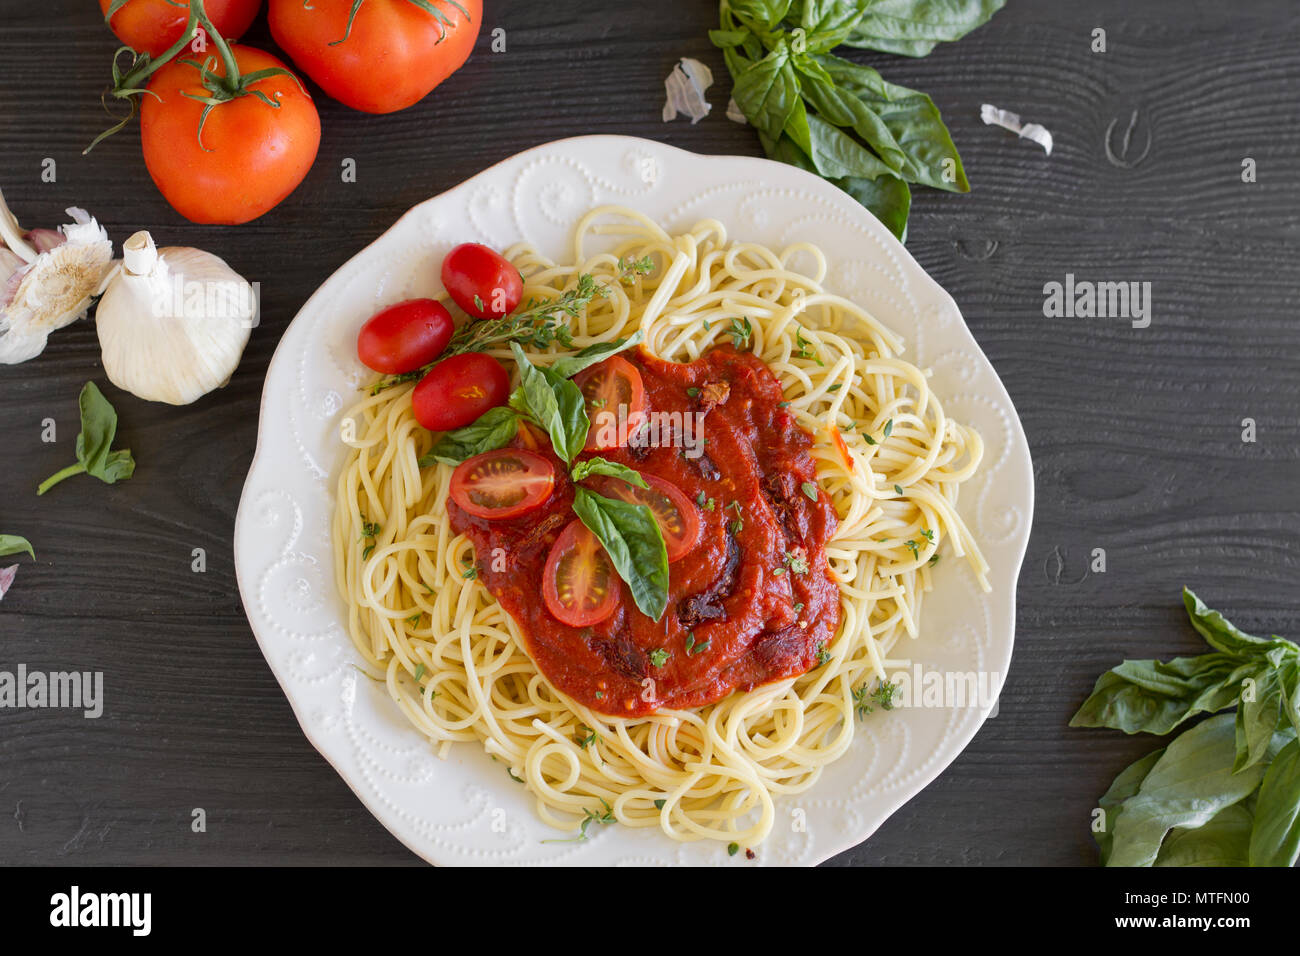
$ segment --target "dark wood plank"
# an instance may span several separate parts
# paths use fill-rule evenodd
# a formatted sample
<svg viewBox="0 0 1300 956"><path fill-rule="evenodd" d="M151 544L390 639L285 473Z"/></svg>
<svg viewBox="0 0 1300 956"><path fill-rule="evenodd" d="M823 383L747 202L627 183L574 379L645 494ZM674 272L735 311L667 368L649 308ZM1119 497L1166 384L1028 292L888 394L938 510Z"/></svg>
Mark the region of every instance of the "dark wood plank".
<svg viewBox="0 0 1300 956"><path fill-rule="evenodd" d="M1038 511L1019 591L1017 650L999 711L952 768L837 864L1092 864L1089 811L1112 777L1153 742L1065 726L1098 673L1123 658L1198 651L1177 602L1185 583L1248 629L1300 635L1296 490L1300 485L1300 327L1296 322L1300 185L1291 173L1300 142L1293 111L1300 89L1300 32L1289 0L1013 3L983 30L920 61L854 52L895 81L932 93L959 143L975 191L963 197L917 192L909 248L954 296L1017 403L1035 455ZM705 34L716 14L712 3L626 4L489 2L485 27L506 29L507 52L492 54L484 38L469 64L423 104L393 117L366 117L323 99L321 155L303 187L263 220L238 228L195 227L175 214L152 187L132 128L83 157L80 150L106 122L98 100L115 42L83 0L9 1L0 27L0 186L26 225L59 223L65 205L85 205L119 238L144 225L163 243L210 248L263 287L263 320L231 385L184 410L153 406L108 389L140 466L134 480L111 489L82 477L37 501L35 483L73 458L77 392L87 379L104 380L90 322L58 332L40 360L0 370L0 441L6 449L0 529L27 534L39 549L0 608L0 667L103 669L109 707L97 722L54 711L0 711L0 863L413 863L303 738L249 631L237 593L230 546L234 514L254 445L262 379L279 337L301 303L335 268L413 204L526 147L590 131L639 134L705 153L759 154L752 132L720 116L729 80ZM1065 276L1153 282L1154 321L1142 331L1118 320L1044 318L1043 285ZM715 115L697 125L659 123L663 77L679 55L698 55L716 69ZM1053 155L979 122L982 101L1014 110L1054 131ZM1085 571L1093 547L1107 549L1107 574ZM191 808L206 808L208 833L190 833ZM1108 53L1089 52L1092 28L1107 29ZM56 418L60 442L41 443L40 421ZM1242 184L1240 162L1255 158L1260 181ZM207 574L189 570L194 547L208 551ZM1258 443L1239 440L1244 417L1258 422ZM59 164L56 184L39 179L46 156ZM357 183L340 182L343 159L357 161Z"/></svg>

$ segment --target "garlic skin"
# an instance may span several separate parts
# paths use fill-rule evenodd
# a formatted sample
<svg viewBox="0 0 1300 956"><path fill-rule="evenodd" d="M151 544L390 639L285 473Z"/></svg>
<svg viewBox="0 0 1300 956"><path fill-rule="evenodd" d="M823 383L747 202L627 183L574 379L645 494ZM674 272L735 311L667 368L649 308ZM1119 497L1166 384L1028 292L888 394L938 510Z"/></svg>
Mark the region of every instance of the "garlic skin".
<svg viewBox="0 0 1300 956"><path fill-rule="evenodd" d="M56 232L45 228L24 233L0 194L0 364L15 364L34 358L44 350L50 333L83 317L112 267L112 245L105 230L84 210L72 206L66 211L73 221Z"/></svg>
<svg viewBox="0 0 1300 956"><path fill-rule="evenodd" d="M114 385L143 399L177 405L189 404L229 381L247 344L257 310L253 287L218 257L198 249L183 247L156 248L148 231L135 232L123 245L123 261L109 282L97 309L96 321L105 371Z"/></svg>

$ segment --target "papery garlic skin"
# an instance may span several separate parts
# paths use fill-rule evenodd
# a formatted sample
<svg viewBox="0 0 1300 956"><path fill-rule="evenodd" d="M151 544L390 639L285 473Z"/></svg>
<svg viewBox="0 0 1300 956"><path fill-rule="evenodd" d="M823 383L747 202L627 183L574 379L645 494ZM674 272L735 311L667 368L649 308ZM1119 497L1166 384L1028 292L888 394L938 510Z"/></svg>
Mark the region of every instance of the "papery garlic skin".
<svg viewBox="0 0 1300 956"><path fill-rule="evenodd" d="M52 230L40 230L24 235L0 194L0 238L8 249L0 261L0 364L16 364L35 357L44 350L50 333L83 317L112 267L112 245L105 230L83 210L72 206L67 211L74 223L60 227L63 239L56 244Z"/></svg>
<svg viewBox="0 0 1300 956"><path fill-rule="evenodd" d="M96 321L105 371L113 384L142 398L174 405L188 404L228 382L242 357L257 312L254 289L219 257L197 249L178 247L156 249L148 232L136 232L123 246L123 262L100 299Z"/></svg>

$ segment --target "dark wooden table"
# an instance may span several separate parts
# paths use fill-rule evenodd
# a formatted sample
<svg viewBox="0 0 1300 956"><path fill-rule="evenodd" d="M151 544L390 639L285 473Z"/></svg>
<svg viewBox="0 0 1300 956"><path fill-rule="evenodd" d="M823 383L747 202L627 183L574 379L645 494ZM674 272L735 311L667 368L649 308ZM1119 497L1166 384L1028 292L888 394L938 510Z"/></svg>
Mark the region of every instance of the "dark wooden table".
<svg viewBox="0 0 1300 956"><path fill-rule="evenodd" d="M895 81L931 92L953 131L975 191L963 197L918 190L908 246L952 295L1016 402L1034 453L1038 509L1019 588L1016 651L999 712L944 775L836 864L1093 864L1088 813L1115 773L1155 744L1114 732L1068 730L1066 723L1099 672L1124 658L1199 652L1178 600L1185 583L1247 629L1300 636L1300 508L1299 177L1300 32L1291 0L1014 1L984 29L919 61L856 52ZM754 132L722 118L729 78L705 31L716 24L714 3L487 2L484 33L469 64L417 107L389 117L368 117L319 98L324 131L319 157L305 183L273 213L240 228L200 227L181 220L152 187L132 128L83 157L80 150L106 122L98 101L115 44L90 0L4 0L0 31L0 186L25 225L57 225L73 203L97 214L117 243L144 226L163 244L209 248L263 287L263 319L230 386L184 409L147 404L107 386L90 321L59 331L39 360L0 369L0 531L27 535L38 549L0 606L0 669L103 670L107 709L98 721L62 710L0 710L0 864L414 863L304 738L248 627L237 591L230 540L238 498L254 447L262 380L280 335L305 298L338 266L414 204L524 148L559 137L596 132L638 134L704 153L759 154ZM36 483L73 459L77 391L91 378L105 386L140 465L133 480L112 488L82 477L37 500ZM1066 277L1153 283L1153 322L1139 331L1123 320L1044 318L1043 285ZM697 125L660 123L664 76L679 56L699 56L715 68L714 115ZM983 101L1017 111L1055 133L1053 155L979 122ZM58 444L41 442L42 419L58 420ZM505 29L507 52L492 54L487 33ZM1106 573L1088 571L1093 548L1106 549ZM207 573L191 572L192 549L207 549ZM205 808L207 833L191 833L191 811ZM343 159L356 159L356 183L340 182ZM1256 160L1258 182L1242 183L1244 158ZM1106 30L1107 53L1090 51L1096 27ZM1242 442L1244 418L1256 421L1258 441ZM56 161L57 182L42 182L44 160ZM262 24L249 39L270 43Z"/></svg>

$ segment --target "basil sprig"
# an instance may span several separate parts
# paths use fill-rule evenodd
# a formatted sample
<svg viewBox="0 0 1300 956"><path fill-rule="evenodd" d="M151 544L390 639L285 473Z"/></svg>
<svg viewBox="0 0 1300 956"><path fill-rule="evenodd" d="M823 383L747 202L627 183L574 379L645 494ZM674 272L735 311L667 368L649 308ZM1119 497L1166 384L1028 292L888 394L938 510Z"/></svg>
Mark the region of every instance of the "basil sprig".
<svg viewBox="0 0 1300 956"><path fill-rule="evenodd" d="M115 410L93 382L87 382L79 396L81 430L76 440L76 454L78 462L61 470L40 484L36 493L42 495L59 482L78 474L88 474L110 485L133 476L135 464L129 449L111 450L115 438L118 420Z"/></svg>
<svg viewBox="0 0 1300 956"><path fill-rule="evenodd" d="M511 344L521 373L521 385L509 396L510 409L547 431L556 454L571 468L570 476L575 483L593 475L610 475L643 488L648 486L635 470L599 457L574 461L583 450L590 425L581 391L568 377L641 340L639 333L625 340L592 347L562 358L548 368L537 368L516 344ZM656 620L662 617L668 601L668 565L662 532L649 507L605 498L578 485L575 489L574 511L604 546L621 578L627 582L639 610Z"/></svg>
<svg viewBox="0 0 1300 956"><path fill-rule="evenodd" d="M643 613L657 621L664 615L668 599L668 565L665 542L657 522L648 507L608 498L577 485L573 507L580 520L600 540L618 573L628 585L637 606Z"/></svg>
<svg viewBox="0 0 1300 956"><path fill-rule="evenodd" d="M1071 721L1071 725L1166 734L1198 714L1217 713L1180 734L1166 747L1139 760L1118 776L1099 803L1105 817L1097 839L1104 865L1295 865L1300 849L1300 646L1279 637L1262 638L1244 633L1185 589L1184 602L1193 626L1214 649L1212 653L1166 661L1127 660L1100 677L1093 692ZM1218 713L1236 705L1236 713Z"/></svg>
<svg viewBox="0 0 1300 956"><path fill-rule="evenodd" d="M926 94L885 81L875 69L830 54L841 43L913 56L926 56L937 42L957 39L986 21L1006 0L725 0L720 3L720 29L709 32L712 43L721 48L733 81L733 99L758 133L766 155L824 177L864 205L904 242L911 198L908 183L965 193L970 188L958 153L934 103Z"/></svg>

